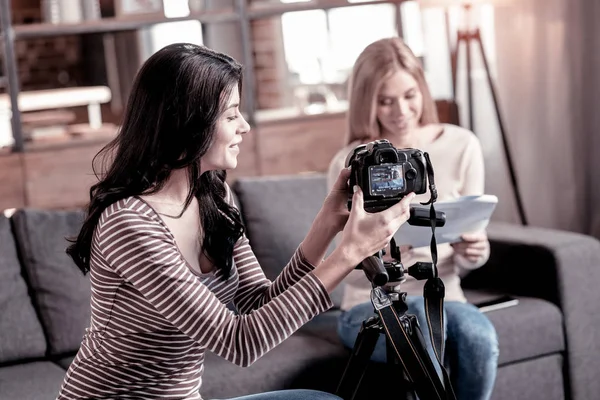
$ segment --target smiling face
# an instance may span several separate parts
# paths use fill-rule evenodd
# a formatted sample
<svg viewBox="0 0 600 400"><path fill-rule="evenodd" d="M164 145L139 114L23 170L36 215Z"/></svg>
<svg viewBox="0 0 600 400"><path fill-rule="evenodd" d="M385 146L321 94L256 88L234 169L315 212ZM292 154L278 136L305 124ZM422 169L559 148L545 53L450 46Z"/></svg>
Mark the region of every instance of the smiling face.
<svg viewBox="0 0 600 400"><path fill-rule="evenodd" d="M213 144L201 159L201 173L211 170L224 170L237 168L237 157L240 151L239 145L242 141L242 135L250 131L250 127L241 114L239 108L240 98L237 84L232 90L225 110L219 118L216 125Z"/></svg>
<svg viewBox="0 0 600 400"><path fill-rule="evenodd" d="M383 82L377 96L376 102L377 102L376 114L381 130L382 136L405 136L410 134L416 130L419 126L423 110L423 97L418 82L411 74L404 70L400 69Z"/></svg>

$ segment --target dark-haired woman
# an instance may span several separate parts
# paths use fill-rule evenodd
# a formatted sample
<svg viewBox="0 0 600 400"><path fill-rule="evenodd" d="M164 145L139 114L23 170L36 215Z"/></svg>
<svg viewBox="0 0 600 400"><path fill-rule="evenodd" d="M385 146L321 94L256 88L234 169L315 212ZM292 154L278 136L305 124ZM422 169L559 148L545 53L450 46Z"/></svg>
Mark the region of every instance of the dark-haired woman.
<svg viewBox="0 0 600 400"><path fill-rule="evenodd" d="M346 211L348 170L342 171L306 236L279 277L272 282L266 279L249 245L240 216L225 180L225 170L236 168L239 145L250 128L239 111L243 67L228 56L194 44L174 44L160 50L146 61L136 77L118 137L102 151L108 162L92 190L87 216L80 232L67 251L84 274L90 272L92 317L79 351L67 372L58 399L145 398L200 399L204 357L207 349L239 366L248 366L295 332L299 327L332 305L329 294L361 260L386 246L395 231L406 221L411 196L378 215L364 212L362 191L355 189L353 212ZM332 394L307 390L285 390L249 396L253 399L338 399ZM327 247L340 230L342 239L334 252L323 260ZM236 314L225 305L231 301L237 308Z"/></svg>

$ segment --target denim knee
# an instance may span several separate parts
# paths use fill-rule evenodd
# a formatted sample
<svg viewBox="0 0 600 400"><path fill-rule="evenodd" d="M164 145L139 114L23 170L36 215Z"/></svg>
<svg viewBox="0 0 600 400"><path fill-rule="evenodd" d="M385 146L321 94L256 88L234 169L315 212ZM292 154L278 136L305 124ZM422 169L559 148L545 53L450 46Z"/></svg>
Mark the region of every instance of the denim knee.
<svg viewBox="0 0 600 400"><path fill-rule="evenodd" d="M370 302L360 304L343 313L338 319L338 335L343 344L349 348L353 348L357 337L362 327L363 322L376 315L372 304ZM382 333L377 340L375 348L371 356L371 360L378 362L385 362L387 358L386 353L386 348L385 337Z"/></svg>
<svg viewBox="0 0 600 400"><path fill-rule="evenodd" d="M361 303L342 313L338 319L338 323L337 328L339 337L345 346L351 348L353 347L357 336L362 326L362 322L376 315L371 303Z"/></svg>
<svg viewBox="0 0 600 400"><path fill-rule="evenodd" d="M452 340L456 342L458 350L472 355L481 360L496 361L499 355L499 346L497 333L494 326L485 314L480 312L476 307L470 304L463 304L459 306L450 305L449 313L451 317L447 324L452 325Z"/></svg>

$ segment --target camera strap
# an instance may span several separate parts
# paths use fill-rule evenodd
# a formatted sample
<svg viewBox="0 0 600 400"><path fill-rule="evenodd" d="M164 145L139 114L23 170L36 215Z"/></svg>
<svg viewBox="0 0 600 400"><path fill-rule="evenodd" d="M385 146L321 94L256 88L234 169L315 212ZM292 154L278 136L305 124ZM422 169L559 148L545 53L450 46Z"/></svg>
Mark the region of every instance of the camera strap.
<svg viewBox="0 0 600 400"><path fill-rule="evenodd" d="M438 194L434 178L434 171L429 154L425 151L424 156L426 160L426 167L428 178L430 194L430 200L421 205L430 205L431 240L430 243L430 249L433 267L433 276L428 279L424 287L424 297L425 309L431 343L438 362L440 366L444 380L444 385L448 392L449 398L455 398L450 381L449 375L443 364L445 344L445 338L443 304L445 293L445 288L443 282L438 275L437 263L438 259L437 252L437 245L435 236L436 220L436 215L434 204L437 199Z"/></svg>
<svg viewBox="0 0 600 400"><path fill-rule="evenodd" d="M449 398L455 398L450 381L449 375L443 364L444 347L445 343L444 326L443 301L445 289L442 280L438 277L434 277L427 280L424 289L424 295L425 309L430 338L433 346L434 351L442 373L444 381L444 385L448 393Z"/></svg>

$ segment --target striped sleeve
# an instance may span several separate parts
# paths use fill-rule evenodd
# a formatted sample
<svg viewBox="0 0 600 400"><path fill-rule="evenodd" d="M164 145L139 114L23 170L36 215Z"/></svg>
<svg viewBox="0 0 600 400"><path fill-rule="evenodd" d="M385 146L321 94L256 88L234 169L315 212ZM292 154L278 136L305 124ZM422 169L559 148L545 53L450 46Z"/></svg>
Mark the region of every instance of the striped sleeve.
<svg viewBox="0 0 600 400"><path fill-rule="evenodd" d="M240 313L245 314L260 307L289 288L297 283L315 268L305 258L299 246L287 265L273 282L267 279L252 250L247 236L243 235L236 244L233 255L239 277L239 288L234 299L235 306ZM234 201L231 188L225 183L227 192L225 200L232 206L237 207ZM328 294L326 294L328 303L332 304ZM322 287L321 281L317 279L319 286Z"/></svg>
<svg viewBox="0 0 600 400"><path fill-rule="evenodd" d="M175 327L207 349L240 366L248 366L288 337L302 325L331 306L327 292L317 278L311 274L307 274L274 299L250 314L237 315L227 308L188 268L183 258L158 221L133 210L123 208L103 215L96 232L96 240L101 256L111 268L137 289L158 312Z"/></svg>
<svg viewBox="0 0 600 400"><path fill-rule="evenodd" d="M254 254L247 239L244 235L238 242L234 250L234 259L239 277L239 287L234 300L236 306L240 313L247 313L262 306L295 285L313 271L314 267L305 258L299 246L287 265L273 282L267 279ZM329 303L328 309L332 304L327 291L323 288L327 303ZM322 285L318 279L319 289L322 289Z"/></svg>

